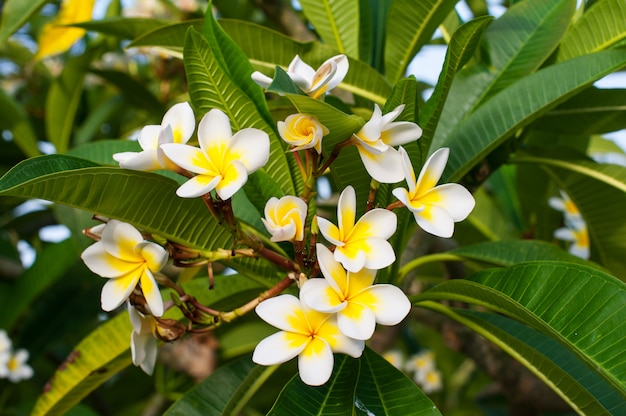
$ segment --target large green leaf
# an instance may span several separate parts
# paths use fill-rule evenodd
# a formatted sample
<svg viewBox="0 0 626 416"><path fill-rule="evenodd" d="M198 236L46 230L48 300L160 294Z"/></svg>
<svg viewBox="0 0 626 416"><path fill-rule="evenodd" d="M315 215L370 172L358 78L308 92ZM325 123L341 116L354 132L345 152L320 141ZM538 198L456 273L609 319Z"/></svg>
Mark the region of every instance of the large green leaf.
<svg viewBox="0 0 626 416"><path fill-rule="evenodd" d="M262 367L253 363L250 355L248 354L218 369L206 379L188 391L169 408L164 414L170 416L180 415L184 416L201 415L205 416L214 415L237 415L245 405L277 367Z"/></svg>
<svg viewBox="0 0 626 416"><path fill-rule="evenodd" d="M228 116L235 131L245 128L257 128L266 132L270 137L270 160L264 169L273 180L288 194L294 194L294 185L282 142L278 138L273 127L271 127L259 113L254 102L226 76L208 43L202 36L193 29L189 29L184 51L184 61L190 92L191 99L195 107L204 113L214 108L220 109Z"/></svg>
<svg viewBox="0 0 626 416"><path fill-rule="evenodd" d="M598 52L549 66L516 82L481 106L464 121L457 126L445 140L439 141L436 135L431 148L431 152L440 147L451 147L450 156L446 170L443 176L446 181L457 181L490 152L507 139L517 130L527 125L548 111L605 75L614 71L626 64L626 51L616 50Z"/></svg>
<svg viewBox="0 0 626 416"><path fill-rule="evenodd" d="M206 19L192 19L181 22L172 23L156 28L141 35L134 39L131 43L127 45L127 48L146 46L157 46L174 52L182 57L183 48L186 34L189 28L192 27L197 31L202 33Z"/></svg>
<svg viewBox="0 0 626 416"><path fill-rule="evenodd" d="M452 309L438 304L424 303L420 305L440 312L473 330L495 344L524 365L558 394L576 411L582 415L596 415L607 414L618 415L626 409L626 401L620 400L618 392L581 361L570 351L553 339L525 325L501 315L462 309Z"/></svg>
<svg viewBox="0 0 626 416"><path fill-rule="evenodd" d="M426 300L456 300L479 305L516 319L552 337L574 352L576 356L592 368L626 399L626 361L622 359L623 337L626 326L626 285L610 275L589 267L560 262L529 262L502 269L488 269L477 273L466 280L447 281L411 299L415 302Z"/></svg>
<svg viewBox="0 0 626 416"><path fill-rule="evenodd" d="M335 355L335 365L330 380L320 387L312 387L304 384L297 375L287 384L268 415L298 414L303 416L318 415L356 415L377 414L394 416L433 415L440 415L430 399L405 375L376 353L366 347L361 358L357 360L345 355Z"/></svg>
<svg viewBox="0 0 626 416"><path fill-rule="evenodd" d="M6 0L2 8L0 24L0 44L4 44L13 33L23 25L49 0L33 0L29 1L17 0Z"/></svg>
<svg viewBox="0 0 626 416"><path fill-rule="evenodd" d="M403 76L410 62L423 45L429 41L437 27L453 9L458 0L424 0L420 1L406 0L397 0L392 2L387 16L385 47L385 73L394 85Z"/></svg>
<svg viewBox="0 0 626 416"><path fill-rule="evenodd" d="M490 25L484 34L483 41L487 62L464 69L453 82L435 137L435 145L439 146L458 125L475 111L485 101L514 82L536 71L554 51L567 28L575 9L575 0L529 0L517 3Z"/></svg>
<svg viewBox="0 0 626 416"><path fill-rule="evenodd" d="M316 31L325 43L333 46L340 52L355 58L359 58L359 24L355 23L359 21L359 0L301 0L300 4L305 15Z"/></svg>
<svg viewBox="0 0 626 416"><path fill-rule="evenodd" d="M574 57L601 50L606 49L619 42L626 39L626 4L621 0L603 0L595 3L593 6L586 10L582 17L575 23L564 38L558 51L557 60L566 60Z"/></svg>
<svg viewBox="0 0 626 416"><path fill-rule="evenodd" d="M126 170L110 167L99 167L95 164L75 157L60 155L50 155L29 159L19 164L0 179L0 195L8 195L46 199L131 223L137 227L191 247L207 249L214 249L220 247L231 247L231 233L218 225L200 199L184 199L176 196L175 191L178 186L176 182L158 174Z"/></svg>

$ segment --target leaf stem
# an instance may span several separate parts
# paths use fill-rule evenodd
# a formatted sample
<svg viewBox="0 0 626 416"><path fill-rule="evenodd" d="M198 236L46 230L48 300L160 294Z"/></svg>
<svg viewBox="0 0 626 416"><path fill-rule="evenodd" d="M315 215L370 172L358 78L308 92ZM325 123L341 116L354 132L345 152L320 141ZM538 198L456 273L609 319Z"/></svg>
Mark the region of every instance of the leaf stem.
<svg viewBox="0 0 626 416"><path fill-rule="evenodd" d="M426 255L415 259L407 263L399 269L398 273L394 282L399 285L406 277L410 272L419 267L429 263L447 261L461 261L464 259L457 255L452 254L448 253L436 253L434 254Z"/></svg>

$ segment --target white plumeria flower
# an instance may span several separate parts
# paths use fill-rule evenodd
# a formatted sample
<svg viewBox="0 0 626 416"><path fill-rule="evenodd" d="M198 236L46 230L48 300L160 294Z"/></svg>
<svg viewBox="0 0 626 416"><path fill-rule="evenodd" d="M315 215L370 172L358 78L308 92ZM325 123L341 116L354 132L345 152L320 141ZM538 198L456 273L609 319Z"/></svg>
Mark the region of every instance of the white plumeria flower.
<svg viewBox="0 0 626 416"><path fill-rule="evenodd" d="M23 349L19 349L13 354L9 353L4 355L4 359L0 358L0 378L6 377L10 381L14 383L31 378L33 375L33 370L27 363L29 356L28 350ZM6 361L4 365L2 365L2 361Z"/></svg>
<svg viewBox="0 0 626 416"><path fill-rule="evenodd" d="M280 136L284 141L293 146L292 151L302 150L312 148L316 150L319 155L322 151L322 138L330 132L324 125L320 123L317 117L307 114L292 114L283 121L278 121L277 125Z"/></svg>
<svg viewBox="0 0 626 416"><path fill-rule="evenodd" d="M345 55L341 54L332 57L327 60L316 70L307 64L297 55L293 59L288 67L287 74L304 92L313 98L318 98L338 86L345 77L349 68L348 58ZM257 71L252 74L252 79L259 85L264 88L268 88L273 79Z"/></svg>
<svg viewBox="0 0 626 416"><path fill-rule="evenodd" d="M321 244L317 244L317 259L325 279L310 279L301 286L300 297L302 302L313 309L326 313L336 313L338 326L343 334L354 339L367 340L373 335L377 323L384 325L396 325L406 317L411 308L411 304L406 295L398 287L388 284L373 285L376 271L364 268L357 272L347 272L334 258L330 250Z"/></svg>
<svg viewBox="0 0 626 416"><path fill-rule="evenodd" d="M200 148L182 144L165 144L161 146L166 155L177 165L197 175L186 182L178 188L177 195L184 198L192 198L204 195L215 189L220 198L224 200L231 198L247 181L249 174L264 166L269 159L270 145L269 136L261 130L254 128L244 128L233 135L228 117L220 109L212 109L202 119L198 128L198 137Z"/></svg>
<svg viewBox="0 0 626 416"><path fill-rule="evenodd" d="M414 379L416 383L420 386L424 393L429 394L434 393L442 389L443 385L442 375L440 371L434 368L432 368L422 373L416 373Z"/></svg>
<svg viewBox="0 0 626 416"><path fill-rule="evenodd" d="M404 121L394 121L402 112L404 108L404 103L383 116L380 107L376 104L371 118L358 132L353 135L353 139L356 145L366 170L372 178L381 183L395 183L401 181L404 177L404 172L402 168L402 157L393 146L397 146L415 141L421 137L422 129L415 123Z"/></svg>
<svg viewBox="0 0 626 416"><path fill-rule="evenodd" d="M96 274L109 279L102 289L101 298L101 303L103 310L110 311L121 305L129 296L139 283L150 310L156 316L161 316L163 312L163 303L154 274L159 272L165 265L168 259L168 252L158 244L144 240L140 232L130 224L115 220L110 220L102 232L101 240L93 244L83 251L81 257L89 269Z"/></svg>
<svg viewBox="0 0 626 416"><path fill-rule="evenodd" d="M585 259L589 259L590 255L590 244L588 232L585 222L581 218L580 222L573 223L568 226L557 229L554 233L554 237L561 240L571 242L571 243L568 249L569 253L575 256Z"/></svg>
<svg viewBox="0 0 626 416"><path fill-rule="evenodd" d="M397 188L392 191L393 195L407 207L413 213L418 225L426 232L441 237L451 237L454 230L454 223L464 220L470 213L475 205L475 200L469 191L461 185L455 183L451 183L435 186L439 180L445 168L450 150L446 148L439 149L431 155L424 165L417 180L407 153L404 148L400 147L407 184L409 189Z"/></svg>
<svg viewBox="0 0 626 416"><path fill-rule="evenodd" d="M405 363L404 370L410 373L414 373L416 380L428 371L435 368L435 364L434 353L429 350L425 350L425 351L415 354L409 357Z"/></svg>
<svg viewBox="0 0 626 416"><path fill-rule="evenodd" d="M153 316L146 316L141 313L128 302L128 308L129 316L133 329L131 333L131 352L133 364L140 367L147 375L152 375L155 367L157 355L157 341L154 335L156 322Z"/></svg>
<svg viewBox="0 0 626 416"><path fill-rule="evenodd" d="M405 358L404 354L398 350L394 349L385 352L382 356L384 359L400 370L404 368L404 364Z"/></svg>
<svg viewBox="0 0 626 416"><path fill-rule="evenodd" d="M138 141L142 149L142 152L123 152L114 154L113 159L119 163L121 168L144 171L152 171L162 169L175 170L177 167L163 152L160 148L160 144L171 143L187 143L195 130L195 118L192 107L186 102L176 104L169 109L163 117L161 125L150 125L143 127L139 134Z"/></svg>
<svg viewBox="0 0 626 416"><path fill-rule="evenodd" d="M580 212L577 207L571 199L565 192L561 190L560 193L561 197L553 197L549 198L548 203L551 207L559 211L563 212L565 220L565 224L569 225L576 226L584 225L584 221L582 216Z"/></svg>
<svg viewBox="0 0 626 416"><path fill-rule="evenodd" d="M4 330L0 330L0 354L6 353L10 352L12 347L12 343L6 331Z"/></svg>
<svg viewBox="0 0 626 416"><path fill-rule="evenodd" d="M298 356L298 366L300 377L304 383L314 386L322 385L329 379L332 372L334 360L333 352L345 353L355 358L360 357L364 348L364 342L352 339L342 334L337 325L335 316L319 312L309 308L297 298L287 293L264 301L255 308L257 313L264 321L282 330L261 341L254 350L252 360L256 363L262 365L273 365L282 363Z"/></svg>
<svg viewBox="0 0 626 416"><path fill-rule="evenodd" d="M328 242L335 245L334 258L344 266L349 272L357 272L363 268L377 270L388 266L395 261L395 254L393 248L387 240L395 233L397 225L397 217L393 212L383 209L373 209L367 212L355 223L356 217L356 195L353 187L349 186L344 189L339 198L337 212L338 226L323 218L317 217L319 229Z"/></svg>
<svg viewBox="0 0 626 416"><path fill-rule="evenodd" d="M266 228L271 235L271 241L275 242L284 241L302 241L304 238L304 228L307 215L307 203L300 198L293 196L285 196L279 199L275 197L270 198L266 204L264 211L266 217L261 219Z"/></svg>

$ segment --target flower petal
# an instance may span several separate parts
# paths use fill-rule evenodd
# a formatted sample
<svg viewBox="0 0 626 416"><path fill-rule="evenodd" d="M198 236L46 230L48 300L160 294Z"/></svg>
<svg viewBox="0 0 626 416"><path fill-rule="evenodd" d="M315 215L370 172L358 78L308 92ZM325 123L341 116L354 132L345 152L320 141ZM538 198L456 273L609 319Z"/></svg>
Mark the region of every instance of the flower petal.
<svg viewBox="0 0 626 416"><path fill-rule="evenodd" d="M185 170L199 174L214 173L212 169L209 169L211 165L203 151L196 147L184 144L178 144L168 143L160 145L160 148L171 161Z"/></svg>
<svg viewBox="0 0 626 416"><path fill-rule="evenodd" d="M326 313L334 313L339 311L346 307L347 303L342 301L339 297L336 291L332 288L327 280L319 278L313 278L306 281L302 286L300 290L300 300L309 307L318 311Z"/></svg>
<svg viewBox="0 0 626 416"><path fill-rule="evenodd" d="M232 197L247 181L248 177L248 173L245 166L237 160L233 160L224 170L221 179L217 184L215 188L216 192L222 200L226 200Z"/></svg>
<svg viewBox="0 0 626 416"><path fill-rule="evenodd" d="M360 246L350 245L352 246L336 247L334 252L334 256L335 260L341 263L345 269L351 272L357 272L362 269L365 265L366 261L366 254Z"/></svg>
<svg viewBox="0 0 626 416"><path fill-rule="evenodd" d="M308 335L310 332L306 318L299 299L292 295L284 294L273 298L268 299L260 303L255 309L256 313L267 323L284 331L294 332Z"/></svg>
<svg viewBox="0 0 626 416"><path fill-rule="evenodd" d="M417 124L405 121L401 121L397 122L391 123L386 127L381 134L381 140L389 146L396 146L417 141L422 136L422 129Z"/></svg>
<svg viewBox="0 0 626 416"><path fill-rule="evenodd" d="M399 151L402 157L402 163L406 181L409 189L409 193L414 193L416 188L416 184L417 180L416 179L414 170L411 161L407 152L401 145Z"/></svg>
<svg viewBox="0 0 626 416"><path fill-rule="evenodd" d="M339 247L344 245L344 242L340 240L340 233L339 228L329 221L324 218L317 216L318 227L321 233L326 240L330 243Z"/></svg>
<svg viewBox="0 0 626 416"><path fill-rule="evenodd" d="M254 71L251 75L252 80L257 84L263 88L268 88L271 84L273 80L273 79L258 71Z"/></svg>
<svg viewBox="0 0 626 416"><path fill-rule="evenodd" d="M122 260L133 262L144 261L135 250L136 246L144 241L143 236L135 227L130 224L116 220L110 220L107 225L103 230L102 235L101 242L108 253Z"/></svg>
<svg viewBox="0 0 626 416"><path fill-rule="evenodd" d="M375 208L365 213L358 221L350 235L350 240L355 239L362 239L372 237L387 239L391 237L395 232L397 228L397 217L395 213L381 208Z"/></svg>
<svg viewBox="0 0 626 416"><path fill-rule="evenodd" d="M122 276L137 267L137 263L130 263L119 259L106 251L102 242L96 242L84 250L81 255L81 258L87 267L94 273L102 277L109 278L116 278Z"/></svg>
<svg viewBox="0 0 626 416"><path fill-rule="evenodd" d="M307 344L305 348L300 354L298 358L298 368L301 380L308 385L315 386L319 386L325 383L331 377L334 362L334 358L331 348L325 340L316 336L312 341Z"/></svg>
<svg viewBox="0 0 626 416"><path fill-rule="evenodd" d="M323 245L317 242L316 247L316 252L318 260L318 264L322 273L328 282L329 285L339 294L347 295L348 291L348 277L346 271L336 259L331 251Z"/></svg>
<svg viewBox="0 0 626 416"><path fill-rule="evenodd" d="M334 74L327 84L326 90L329 91L333 89L339 85L343 80L347 74L349 67L349 61L346 55L341 54L333 57L329 58L329 62L331 59L336 65L336 69Z"/></svg>
<svg viewBox="0 0 626 416"><path fill-rule="evenodd" d="M440 178L446 166L449 154L449 148L440 148L429 157L422 168L416 184L416 195L421 195L436 185Z"/></svg>
<svg viewBox="0 0 626 416"><path fill-rule="evenodd" d="M156 150L159 144L159 139L161 131L161 126L157 125L148 125L143 127L140 131L137 139L140 145L143 150Z"/></svg>
<svg viewBox="0 0 626 416"><path fill-rule="evenodd" d="M309 336L281 331L267 337L257 344L252 357L253 362L262 365L271 365L283 363L290 360L298 355L306 346L309 340Z"/></svg>
<svg viewBox="0 0 626 416"><path fill-rule="evenodd" d="M204 152L208 153L208 150L215 146L227 146L232 137L232 131L228 117L225 113L218 109L211 109L200 121L198 128L198 139L200 146Z"/></svg>
<svg viewBox="0 0 626 416"><path fill-rule="evenodd" d="M172 143L187 143L191 137L195 129L195 117L192 109L188 102L183 102L174 105L167 111L162 120L161 127L163 128L170 126L172 130L173 139Z"/></svg>
<svg viewBox="0 0 626 416"><path fill-rule="evenodd" d="M371 153L361 146L357 146L358 151L364 165L368 173L372 178L381 183L395 183L400 181L405 177L401 157L398 151L391 147L388 147L386 151L378 154Z"/></svg>
<svg viewBox="0 0 626 416"><path fill-rule="evenodd" d="M163 301L156 281L149 269L145 269L141 276L140 280L141 284L141 288L145 298L150 311L154 316L159 317L163 315L164 309Z"/></svg>
<svg viewBox="0 0 626 416"><path fill-rule="evenodd" d="M463 220L471 213L475 205L475 200L471 193L463 186L455 183L450 183L437 186L424 194L420 199L424 204L430 204L437 205L445 209L456 223Z"/></svg>
<svg viewBox="0 0 626 416"><path fill-rule="evenodd" d="M297 54L292 60L288 68L288 73L294 82L301 88L306 91L308 91L310 87L316 72L311 66L306 64Z"/></svg>
<svg viewBox="0 0 626 416"><path fill-rule="evenodd" d="M382 121L383 117L382 112L378 104L374 104L374 108L373 113L371 117L355 135L361 140L369 143L377 141L380 137Z"/></svg>
<svg viewBox="0 0 626 416"><path fill-rule="evenodd" d="M177 195L183 198L195 198L207 194L215 188L222 178L221 176L198 175L190 179L178 188L176 192Z"/></svg>
<svg viewBox="0 0 626 416"><path fill-rule="evenodd" d="M103 310L108 312L114 310L124 302L130 295L136 286L139 277L136 273L132 273L125 276L111 279L106 282L102 289L101 296L101 306Z"/></svg>
<svg viewBox="0 0 626 416"><path fill-rule="evenodd" d="M153 272L157 272L161 270L166 264L169 258L168 252L161 246L155 243L148 241L143 241L136 246L136 249L139 253L146 263L147 267Z"/></svg>
<svg viewBox="0 0 626 416"><path fill-rule="evenodd" d="M425 205L423 210L418 212L414 211L413 213L417 223L423 230L431 234L441 237L448 238L452 236L454 231L454 220L446 210L436 205Z"/></svg>
<svg viewBox="0 0 626 416"><path fill-rule="evenodd" d="M269 159L270 149L270 143L268 134L261 130L254 128L246 128L237 132L232 138L230 145L230 151L234 158L240 161L245 167L248 173L251 173L266 165Z"/></svg>
<svg viewBox="0 0 626 416"><path fill-rule="evenodd" d="M338 224L340 239L343 241L355 225L356 211L356 194L354 188L351 186L347 186L342 192L339 198L337 210Z"/></svg>
<svg viewBox="0 0 626 416"><path fill-rule="evenodd" d="M366 302L368 307L373 311L377 322L383 325L395 325L401 322L408 314L411 308L411 304L404 292L396 286L388 284L377 284L365 290L354 298L354 302Z"/></svg>
<svg viewBox="0 0 626 416"><path fill-rule="evenodd" d="M374 332L376 324L376 320L373 311L366 306L351 301L348 306L337 314L337 320L339 328L343 334L353 339L366 340L370 338Z"/></svg>
<svg viewBox="0 0 626 416"><path fill-rule="evenodd" d="M377 238L368 238L363 249L366 259L363 267L369 269L378 270L386 267L392 264L396 259L394 250L390 243L383 239Z"/></svg>

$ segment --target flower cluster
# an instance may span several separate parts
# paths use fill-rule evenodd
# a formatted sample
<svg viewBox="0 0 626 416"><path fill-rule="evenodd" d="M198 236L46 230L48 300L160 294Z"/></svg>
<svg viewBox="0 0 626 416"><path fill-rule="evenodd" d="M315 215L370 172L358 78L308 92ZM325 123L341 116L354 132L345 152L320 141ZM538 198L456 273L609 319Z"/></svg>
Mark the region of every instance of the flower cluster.
<svg viewBox="0 0 626 416"><path fill-rule="evenodd" d="M22 349L13 350L11 341L5 330L0 330L0 379L5 378L14 383L31 378L33 375L33 370L27 363L29 356L28 350Z"/></svg>
<svg viewBox="0 0 626 416"><path fill-rule="evenodd" d="M553 197L549 198L548 202L551 207L559 211L563 212L564 218L564 226L554 231L554 237L560 240L570 242L569 251L571 254L584 259L588 259L590 255L590 248L589 237L586 223L577 207L565 192L560 191L561 197Z"/></svg>
<svg viewBox="0 0 626 416"><path fill-rule="evenodd" d="M424 350L408 357L400 350L390 350L382 355L385 359L397 368L404 371L409 374L425 393L429 394L439 391L443 388L443 380L441 372L436 368L435 357L434 353L429 350Z"/></svg>

